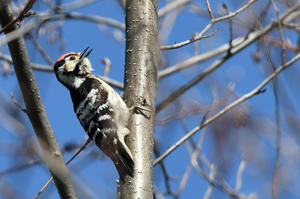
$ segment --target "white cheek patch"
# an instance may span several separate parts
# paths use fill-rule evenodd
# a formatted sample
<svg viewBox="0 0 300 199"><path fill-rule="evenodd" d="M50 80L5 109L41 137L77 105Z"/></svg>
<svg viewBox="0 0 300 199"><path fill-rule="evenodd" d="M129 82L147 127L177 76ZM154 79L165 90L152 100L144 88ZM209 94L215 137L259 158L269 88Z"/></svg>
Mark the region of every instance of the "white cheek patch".
<svg viewBox="0 0 300 199"><path fill-rule="evenodd" d="M66 72L70 72L74 70L76 66L76 64L72 62L68 62L70 63L66 63L65 66L65 70Z"/></svg>

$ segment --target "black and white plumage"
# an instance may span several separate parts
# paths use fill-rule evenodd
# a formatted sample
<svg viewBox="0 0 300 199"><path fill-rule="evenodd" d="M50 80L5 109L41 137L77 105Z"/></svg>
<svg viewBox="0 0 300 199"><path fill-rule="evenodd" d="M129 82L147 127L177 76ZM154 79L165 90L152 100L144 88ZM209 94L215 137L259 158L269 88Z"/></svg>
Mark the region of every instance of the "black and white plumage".
<svg viewBox="0 0 300 199"><path fill-rule="evenodd" d="M117 169L121 179L124 179L125 175L133 176L133 172L134 162L130 151L125 143L124 138L130 133L127 126L130 113L123 99L106 83L97 76L91 73L92 69L88 56L92 50L85 54L88 48L81 53L67 53L58 58L54 66L54 70L57 78L70 92L73 103L74 112L75 112L81 124L91 140L113 161Z"/></svg>

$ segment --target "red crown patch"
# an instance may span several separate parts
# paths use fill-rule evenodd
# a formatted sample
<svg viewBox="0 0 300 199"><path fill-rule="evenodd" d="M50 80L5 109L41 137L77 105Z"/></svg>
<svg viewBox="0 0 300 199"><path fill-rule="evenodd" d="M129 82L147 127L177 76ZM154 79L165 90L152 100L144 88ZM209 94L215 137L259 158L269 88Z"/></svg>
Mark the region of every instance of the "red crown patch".
<svg viewBox="0 0 300 199"><path fill-rule="evenodd" d="M57 62L61 61L63 58L69 54L73 53L71 52L67 52L69 53L66 53L60 56L56 61Z"/></svg>

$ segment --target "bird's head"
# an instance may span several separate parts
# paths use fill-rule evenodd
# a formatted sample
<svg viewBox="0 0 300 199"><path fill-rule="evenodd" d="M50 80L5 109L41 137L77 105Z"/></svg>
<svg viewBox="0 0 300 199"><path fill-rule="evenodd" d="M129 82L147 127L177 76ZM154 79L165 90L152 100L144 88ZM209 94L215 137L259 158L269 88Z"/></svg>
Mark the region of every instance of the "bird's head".
<svg viewBox="0 0 300 199"><path fill-rule="evenodd" d="M86 49L81 52L75 53L77 52L72 52L66 53L60 56L56 61L54 65L54 71L58 80L62 83L67 86L71 86L77 78L83 78L88 74L90 74L93 69L92 70L91 64L87 56L91 53L92 49L87 52L87 51L89 47L86 48Z"/></svg>

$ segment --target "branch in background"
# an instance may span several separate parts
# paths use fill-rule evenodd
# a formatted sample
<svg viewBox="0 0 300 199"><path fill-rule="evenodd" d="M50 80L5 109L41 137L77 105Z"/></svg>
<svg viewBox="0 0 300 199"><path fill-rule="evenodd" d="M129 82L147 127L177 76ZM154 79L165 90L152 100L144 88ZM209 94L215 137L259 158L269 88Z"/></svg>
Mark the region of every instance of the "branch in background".
<svg viewBox="0 0 300 199"><path fill-rule="evenodd" d="M69 198L76 199L77 197L68 171L66 167L61 153L46 115L41 99L37 85L36 85L34 76L30 66L30 62L28 57L24 40L18 33L18 28L16 24L11 24L5 31L5 35L15 30L17 37L8 43L9 48L13 61L16 74L23 96L26 107L26 112L31 122L43 152L44 161L46 162L51 173L54 177L55 183L61 198ZM8 1L3 1L0 7L0 20L2 27L3 27L13 20L13 14L8 5Z"/></svg>
<svg viewBox="0 0 300 199"><path fill-rule="evenodd" d="M209 162L202 153L195 154L195 153L200 146L201 149L201 146L204 140L204 136L206 131L200 135L200 138L198 144L194 142L192 137L189 138L189 142L187 143L189 154L191 159L190 162L194 168L196 172L202 176L208 182L210 186L208 187L204 196L204 197L208 197L213 187L229 195L230 197L238 199L244 199L246 198L241 195L243 194L239 194L234 190L233 190L220 174L215 170L215 168L214 164ZM187 130L187 126L183 120L181 120L183 126L185 130ZM207 173L204 167L204 162L206 166L207 166L210 172L210 174ZM214 102L210 109L215 109L213 108L217 106ZM216 180L211 176L214 176L218 179ZM205 116L202 118L205 119ZM207 111L206 116L208 113ZM221 183L218 182L220 181Z"/></svg>
<svg viewBox="0 0 300 199"><path fill-rule="evenodd" d="M278 96L279 90L279 85L278 78L273 79L273 86L275 102L275 110L276 130L276 155L275 164L272 182L272 193L273 199L277 199L277 184L278 174L280 159L280 152L281 148L280 144L281 140L281 127L280 122L279 95ZM286 44L282 28L282 23L279 19L280 15L279 10L274 1L275 0L271 0L273 6L275 10L278 21L279 21L278 26L282 46L281 53L281 64L284 65L286 61L286 52L285 54L286 48ZM275 70L275 66L273 66L273 70Z"/></svg>
<svg viewBox="0 0 300 199"><path fill-rule="evenodd" d="M14 166L2 171L0 171L0 178L4 176L4 175L8 175L8 174L12 173L25 169L29 168L33 166L41 164L41 160L31 160L21 165L18 165Z"/></svg>
<svg viewBox="0 0 300 199"><path fill-rule="evenodd" d="M297 54L295 57L285 64L280 66L276 71L269 76L260 84L254 89L250 92L244 95L230 104L213 116L208 119L202 124L196 127L191 131L180 139L163 154L153 162L154 166L156 166L159 162L165 158L176 149L183 143L192 136L204 127L211 123L224 114L236 106L247 100L252 97L263 92L263 87L267 85L274 78L284 70L300 59L300 54Z"/></svg>
<svg viewBox="0 0 300 199"><path fill-rule="evenodd" d="M53 68L51 66L47 65L38 64L34 63L32 63L30 64L33 70L36 70L46 72L53 72ZM99 77L104 80L107 83L112 86L121 90L123 90L123 83L120 82L116 80L114 80L108 77L102 76ZM0 59L1 59L11 64L13 64L12 58L8 56L1 53L0 54Z"/></svg>
<svg viewBox="0 0 300 199"><path fill-rule="evenodd" d="M186 185L188 179L191 173L193 166L193 164L196 160L197 162L197 157L198 157L201 150L204 138L204 136L206 132L206 127L201 135L197 144L197 145L192 153L190 158L190 162L186 169L179 186L177 193L178 198L184 189ZM184 123L183 119L182 122L183 123ZM208 114L207 112L206 116ZM203 119L205 118L204 116Z"/></svg>
<svg viewBox="0 0 300 199"><path fill-rule="evenodd" d="M108 18L97 16L84 15L79 13L62 13L68 11L67 6L68 4L64 5L60 9L61 14L55 15L56 12L52 10L47 11L42 13L37 13L34 15L35 19L26 24L22 29L16 32L13 31L8 34L4 37L0 37L0 46L9 42L15 39L20 35L23 36L35 28L46 22L50 20L59 20L67 18L72 19L80 19L108 25L122 30L123 32L125 29L125 25L115 20Z"/></svg>
<svg viewBox="0 0 300 199"><path fill-rule="evenodd" d="M184 93L189 89L191 88L208 75L219 67L232 56L237 53L244 49L253 42L270 31L275 27L279 25L277 24L286 18L296 10L300 7L300 3L299 2L296 6L290 9L286 12L277 20L267 26L263 29L250 34L245 38L245 37L240 38L233 40L232 44L232 48L230 48L230 42L228 45L227 53L223 57L216 61L208 67L200 74L186 84L181 87L177 90L169 95L169 96L156 106L156 110L157 114L159 112L168 105ZM210 54L205 54L208 55ZM186 60L185 63L187 62Z"/></svg>
<svg viewBox="0 0 300 199"><path fill-rule="evenodd" d="M167 14L168 13L176 9L178 9L186 5L187 4L192 2L194 0L173 0L164 7L160 9L159 9L158 13L158 17L160 18Z"/></svg>
<svg viewBox="0 0 300 199"><path fill-rule="evenodd" d="M18 22L20 22L24 19L23 18L33 14L33 12L29 12L29 11L32 7L36 0L29 0L24 8L21 12L18 17L11 21L3 27L4 28L0 31L0 35L2 33L12 25Z"/></svg>
<svg viewBox="0 0 300 199"><path fill-rule="evenodd" d="M164 178L165 185L166 191L166 193L174 197L177 195L172 191L172 189L170 184L170 180L172 180L172 176L171 178L167 171L166 167L163 161L162 161L158 164L160 164L160 167L162 171ZM158 151L157 144L155 144L154 151L155 156L158 157L160 156L159 149Z"/></svg>
<svg viewBox="0 0 300 199"><path fill-rule="evenodd" d="M212 11L209 0L206 0L206 3L209 15L211 19L214 19L215 18Z"/></svg>
<svg viewBox="0 0 300 199"><path fill-rule="evenodd" d="M117 0L121 7L121 8L125 10L126 2L126 0Z"/></svg>
<svg viewBox="0 0 300 199"><path fill-rule="evenodd" d="M27 35L29 36L37 50L39 51L42 56L49 65L53 65L53 61L51 59L39 44L31 32L27 32L29 33Z"/></svg>
<svg viewBox="0 0 300 199"><path fill-rule="evenodd" d="M206 36L203 35L217 22L229 19L231 19L238 14L246 9L256 1L257 0L249 0L244 6L232 13L228 13L227 15L221 17L215 18L213 17L209 3L208 4L208 11L212 18L211 19L210 23L199 33L193 38L190 39L173 45L161 46L161 50L168 50L178 48L189 44L198 40L212 36L216 31L215 29L213 32ZM206 2L208 2L207 0Z"/></svg>
<svg viewBox="0 0 300 199"><path fill-rule="evenodd" d="M242 159L239 165L236 176L235 192L237 192L237 194L240 190L242 186L242 175L245 169L246 165L246 160Z"/></svg>
<svg viewBox="0 0 300 199"><path fill-rule="evenodd" d="M204 35L203 36L204 32L194 34L192 38L188 40L178 43L177 43L173 45L165 45L160 47L162 51L163 50L167 50L179 48L199 40L211 37L219 30L217 29L214 30L210 33L208 35Z"/></svg>
<svg viewBox="0 0 300 199"><path fill-rule="evenodd" d="M77 152L66 162L66 165L70 164L82 151L86 148L91 141L90 139L87 139ZM37 199L42 193L50 183L53 179L53 176L51 176L45 184L37 194L34 198L35 199Z"/></svg>
<svg viewBox="0 0 300 199"><path fill-rule="evenodd" d="M14 93L9 94L11 95L11 98L15 105L21 110L25 113L27 113L27 110L19 103L17 101L13 94Z"/></svg>
<svg viewBox="0 0 300 199"><path fill-rule="evenodd" d="M84 20L101 24L109 25L110 26L119 29L123 31L125 30L125 25L122 23L110 18L98 16L86 15L78 13L67 13L60 15L58 19L64 19L62 18L71 19L77 19ZM52 19L54 19L57 17L55 16L54 15ZM51 20L50 17L49 20Z"/></svg>
<svg viewBox="0 0 300 199"><path fill-rule="evenodd" d="M102 76L108 77L109 71L110 71L112 66L111 62L109 58L106 57L100 61L101 63L105 65L104 75Z"/></svg>
<svg viewBox="0 0 300 199"><path fill-rule="evenodd" d="M159 72L159 79L160 79L175 72L177 72L184 69L211 58L225 52L230 48L230 44L228 43L227 43L215 49L196 56L194 56L184 61ZM243 45L243 43L246 44L245 47L257 39L261 36L266 34L278 26L278 20L274 20L273 22L261 30L256 31L251 33L246 36L239 37L233 40L232 42L232 46L233 48L239 45ZM289 9L284 13L279 18L282 23L287 23L299 17L300 12L296 13L296 12L300 7L300 3L296 3L293 7Z"/></svg>
<svg viewBox="0 0 300 199"><path fill-rule="evenodd" d="M213 185L209 184L208 188L207 188L203 197L203 199L209 199L211 195L212 191L212 186ZM211 164L209 176L208 176L211 181L214 181L215 175L215 168L214 164Z"/></svg>

